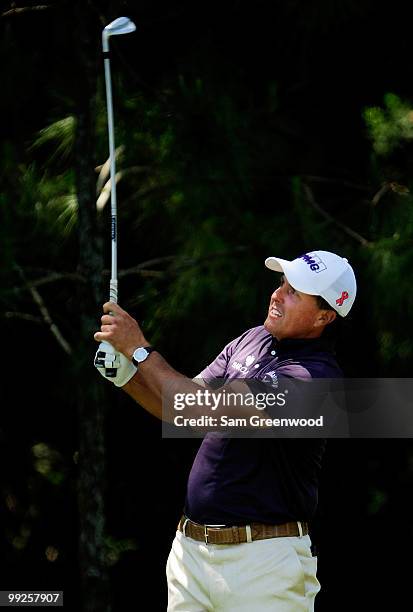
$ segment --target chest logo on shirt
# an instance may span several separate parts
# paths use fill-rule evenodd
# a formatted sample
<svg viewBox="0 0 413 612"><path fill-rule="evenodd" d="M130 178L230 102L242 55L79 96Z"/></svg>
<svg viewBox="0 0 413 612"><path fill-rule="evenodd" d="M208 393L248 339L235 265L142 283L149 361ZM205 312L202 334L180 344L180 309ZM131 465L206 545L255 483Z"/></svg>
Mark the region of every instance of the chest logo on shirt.
<svg viewBox="0 0 413 612"><path fill-rule="evenodd" d="M242 362L236 361L232 362L232 367L238 371L246 375L249 371L249 366L255 361L256 357L253 355L248 355L245 359L245 366Z"/></svg>
<svg viewBox="0 0 413 612"><path fill-rule="evenodd" d="M262 379L263 382L271 384L272 387L277 388L278 386L278 379L277 375L275 371L270 371L266 373Z"/></svg>

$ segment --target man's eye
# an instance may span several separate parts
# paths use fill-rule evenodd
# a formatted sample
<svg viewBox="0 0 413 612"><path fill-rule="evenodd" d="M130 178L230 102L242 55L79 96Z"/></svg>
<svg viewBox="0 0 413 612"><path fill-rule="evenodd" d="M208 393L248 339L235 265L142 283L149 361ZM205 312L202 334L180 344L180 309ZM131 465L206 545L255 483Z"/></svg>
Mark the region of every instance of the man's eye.
<svg viewBox="0 0 413 612"><path fill-rule="evenodd" d="M296 292L294 288L290 287L288 291L289 294L294 294Z"/></svg>

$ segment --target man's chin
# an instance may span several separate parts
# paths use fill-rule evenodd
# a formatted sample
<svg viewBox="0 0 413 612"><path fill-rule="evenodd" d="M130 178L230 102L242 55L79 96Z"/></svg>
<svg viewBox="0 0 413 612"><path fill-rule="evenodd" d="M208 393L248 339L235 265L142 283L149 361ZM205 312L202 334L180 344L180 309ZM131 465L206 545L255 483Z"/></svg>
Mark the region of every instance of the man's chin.
<svg viewBox="0 0 413 612"><path fill-rule="evenodd" d="M275 328L274 321L268 316L263 324L265 329L272 335L275 335Z"/></svg>

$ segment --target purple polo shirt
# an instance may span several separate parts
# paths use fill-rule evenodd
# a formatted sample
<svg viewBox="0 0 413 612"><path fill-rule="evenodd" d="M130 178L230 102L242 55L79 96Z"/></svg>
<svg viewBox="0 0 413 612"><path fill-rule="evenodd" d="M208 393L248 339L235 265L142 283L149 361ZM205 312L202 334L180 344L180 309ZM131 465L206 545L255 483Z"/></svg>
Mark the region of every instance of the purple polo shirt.
<svg viewBox="0 0 413 612"><path fill-rule="evenodd" d="M203 524L241 525L255 522L278 524L294 520L309 521L314 514L317 503L318 478L326 440L318 439L252 439L224 437L218 433L208 433L203 440L193 464L189 477L184 512L191 520ZM253 378L269 383L279 376L294 378L341 378L342 374L328 341L322 339L285 339L278 342L262 325L249 330L228 344L212 363L199 374L208 384L216 378L229 380L238 378Z"/></svg>

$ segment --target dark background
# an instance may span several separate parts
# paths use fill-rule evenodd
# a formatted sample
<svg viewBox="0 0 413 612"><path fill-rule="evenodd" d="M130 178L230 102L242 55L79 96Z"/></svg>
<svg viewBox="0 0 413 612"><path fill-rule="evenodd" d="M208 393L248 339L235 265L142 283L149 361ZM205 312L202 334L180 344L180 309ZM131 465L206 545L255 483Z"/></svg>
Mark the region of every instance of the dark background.
<svg viewBox="0 0 413 612"><path fill-rule="evenodd" d="M1 416L1 589L65 589L66 610L166 609L164 565L183 504L186 480L198 443L191 440L161 440L161 425L121 392L105 383L93 369L94 335L108 290L110 257L109 204L96 213L96 180L108 151L101 29L118 15L127 15L137 23L137 33L111 40L116 143L125 147L117 167L124 173L118 183L120 304L140 320L147 336L178 371L194 377L234 337L263 321L275 278L262 264L269 254L289 258L312 249L332 250L349 258L358 278L358 297L336 350L347 376L410 377L413 350L412 331L413 200L410 193L413 137L412 47L410 8L400 1L381 7L371 1L263 2L53 2L39 5L33 2L1 2L0 37L1 126L0 205L2 339ZM413 444L407 439L329 440L324 463L319 510L313 526L322 590L316 601L318 610L374 609L385 604L403 610L409 600L408 555L412 541ZM53 334L45 310L60 334Z"/></svg>

